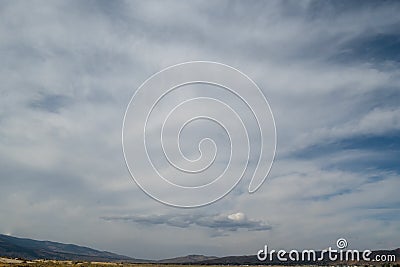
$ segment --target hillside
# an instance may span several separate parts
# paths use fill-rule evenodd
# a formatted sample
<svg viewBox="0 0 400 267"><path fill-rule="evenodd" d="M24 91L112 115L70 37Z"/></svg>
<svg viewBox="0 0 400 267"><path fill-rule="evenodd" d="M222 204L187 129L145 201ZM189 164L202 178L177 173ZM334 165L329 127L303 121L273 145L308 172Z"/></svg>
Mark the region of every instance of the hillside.
<svg viewBox="0 0 400 267"><path fill-rule="evenodd" d="M144 260L140 260L117 254L105 251L100 251L86 247L70 244L66 244L48 241L40 241L24 238L19 238L0 234L0 256L4 256L14 258L21 258L30 260L39 259L66 260L97 261L117 262L121 261L128 262L144 262Z"/></svg>

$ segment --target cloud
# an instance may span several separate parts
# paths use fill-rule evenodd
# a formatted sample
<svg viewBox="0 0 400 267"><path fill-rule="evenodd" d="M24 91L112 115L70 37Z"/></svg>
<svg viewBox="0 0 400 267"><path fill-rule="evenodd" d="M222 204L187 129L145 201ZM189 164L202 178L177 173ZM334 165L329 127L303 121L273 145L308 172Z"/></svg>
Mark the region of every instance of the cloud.
<svg viewBox="0 0 400 267"><path fill-rule="evenodd" d="M258 231L264 231L271 230L273 227L260 220L249 219L241 212L226 215L202 215L198 214L180 215L167 214L165 215L153 215L119 216L106 216L101 218L107 221L123 221L132 222L148 226L151 225L163 225L181 228L187 228L193 226L199 226L221 232L234 232L239 230Z"/></svg>
<svg viewBox="0 0 400 267"><path fill-rule="evenodd" d="M30 105L31 107L41 109L45 111L51 112L58 113L60 109L66 106L70 103L71 103L71 99L68 97L63 95L55 94L50 94L46 95L42 95L36 100L32 101Z"/></svg>

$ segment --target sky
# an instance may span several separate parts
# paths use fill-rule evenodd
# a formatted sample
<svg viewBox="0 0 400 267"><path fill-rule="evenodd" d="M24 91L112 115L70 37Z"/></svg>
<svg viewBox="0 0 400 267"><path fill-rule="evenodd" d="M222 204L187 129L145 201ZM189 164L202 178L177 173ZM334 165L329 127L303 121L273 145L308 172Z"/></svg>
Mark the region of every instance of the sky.
<svg viewBox="0 0 400 267"><path fill-rule="evenodd" d="M395 1L94 1L0 1L0 233L36 239L72 243L140 258L157 259L195 254L220 256L254 254L265 245L272 249L323 249L335 245L337 238L346 238L351 249L391 249L400 247L400 16L400 3ZM222 199L212 204L197 208L185 209L168 206L156 201L143 192L131 178L122 153L121 134L124 115L130 99L144 81L162 69L180 63L195 60L219 62L234 67L249 76L261 89L272 110L276 125L277 145L274 163L265 183L253 195L247 192L250 176L244 176L235 189ZM210 122L199 122L183 132L182 150L190 157L198 157L197 142L206 136L213 136L223 152L228 145L223 131ZM166 104L208 91L218 97L218 90L200 86L165 100ZM259 141L255 140L249 164L254 169ZM226 150L216 163L220 171L227 158ZM246 110L238 105L236 111L246 117ZM249 136L257 134L249 127ZM139 154L133 158L139 160L144 156Z"/></svg>

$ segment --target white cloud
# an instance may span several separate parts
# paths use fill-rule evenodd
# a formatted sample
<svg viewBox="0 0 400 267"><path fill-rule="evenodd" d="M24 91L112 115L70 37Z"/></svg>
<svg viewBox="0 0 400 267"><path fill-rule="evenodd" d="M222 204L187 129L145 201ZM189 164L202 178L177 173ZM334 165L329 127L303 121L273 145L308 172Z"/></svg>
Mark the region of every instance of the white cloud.
<svg viewBox="0 0 400 267"><path fill-rule="evenodd" d="M246 219L245 214L241 212L237 212L239 213L236 213L228 215L228 218L234 221L242 221Z"/></svg>

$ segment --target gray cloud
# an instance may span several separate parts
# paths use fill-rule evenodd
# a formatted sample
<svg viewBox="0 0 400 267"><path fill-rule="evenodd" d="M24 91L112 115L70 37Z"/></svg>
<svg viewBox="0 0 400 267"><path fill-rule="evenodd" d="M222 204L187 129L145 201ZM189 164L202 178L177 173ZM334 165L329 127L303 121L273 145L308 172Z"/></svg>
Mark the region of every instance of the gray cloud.
<svg viewBox="0 0 400 267"><path fill-rule="evenodd" d="M168 215L153 215L119 216L106 216L101 218L107 221L123 221L132 222L145 225L163 225L181 228L187 228L193 226L199 226L223 232L227 231L234 232L240 229L251 231L263 231L270 230L273 228L266 223L260 220L248 219L243 213L239 212L227 215L202 215L198 214L180 215L166 214Z"/></svg>
<svg viewBox="0 0 400 267"><path fill-rule="evenodd" d="M30 107L41 109L50 112L58 113L60 109L66 106L72 102L72 100L67 96L57 94L53 94L45 95L41 94L38 98L30 103Z"/></svg>

